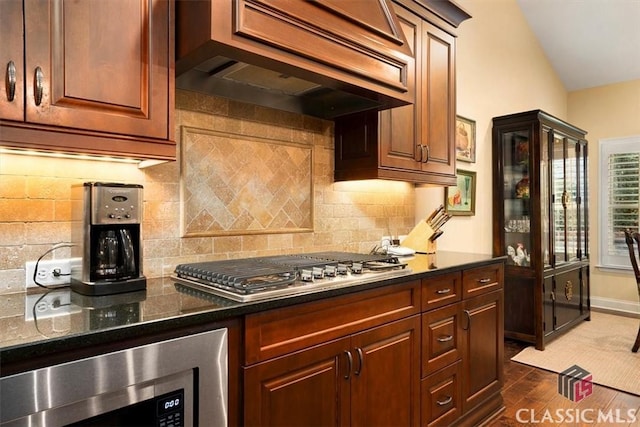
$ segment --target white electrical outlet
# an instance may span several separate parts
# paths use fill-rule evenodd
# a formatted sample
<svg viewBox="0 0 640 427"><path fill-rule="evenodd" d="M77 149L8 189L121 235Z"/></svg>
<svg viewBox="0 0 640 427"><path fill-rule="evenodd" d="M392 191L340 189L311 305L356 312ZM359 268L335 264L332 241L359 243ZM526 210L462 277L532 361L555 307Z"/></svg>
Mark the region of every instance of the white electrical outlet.
<svg viewBox="0 0 640 427"><path fill-rule="evenodd" d="M56 259L52 260L42 260L38 262L38 269L35 273L35 277L38 282L39 283L46 286L58 286L70 283L71 259ZM34 272L36 268L36 261L30 261L26 263L26 282L27 288L37 286L34 280Z"/></svg>

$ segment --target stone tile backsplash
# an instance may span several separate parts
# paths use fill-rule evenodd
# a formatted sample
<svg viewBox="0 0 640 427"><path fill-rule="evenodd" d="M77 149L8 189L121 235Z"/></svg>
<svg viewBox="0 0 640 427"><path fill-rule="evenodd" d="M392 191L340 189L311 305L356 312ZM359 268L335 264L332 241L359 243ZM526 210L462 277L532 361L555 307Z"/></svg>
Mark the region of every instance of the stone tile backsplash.
<svg viewBox="0 0 640 427"><path fill-rule="evenodd" d="M70 189L72 184L91 181L138 183L144 185L144 217L142 230L144 242L144 274L151 278L170 274L177 264L213 259L249 257L273 254L333 250L368 252L379 240L382 235L407 233L414 225L415 196L413 186L407 183L382 181L333 182L333 122L184 91L176 91L176 137L179 155L183 127L197 128L248 140L271 140L297 147L307 146L313 150L311 193L306 196L313 208L312 223L304 223L297 232L261 230L266 234L239 231L233 235L201 236L183 236L182 217L181 167L190 167L183 164L183 159L142 169L130 164L78 159L63 159L7 154L0 154L0 284L0 293L23 292L25 285L25 262L36 259L55 244L70 241ZM208 186L190 185L190 196L206 200L213 198ZM239 168L235 179L248 181L255 178L256 170ZM287 195L276 208L285 208L295 196L295 191L282 191ZM48 257L67 258L70 252L68 248L61 248ZM295 186L300 184L278 177L282 186Z"/></svg>

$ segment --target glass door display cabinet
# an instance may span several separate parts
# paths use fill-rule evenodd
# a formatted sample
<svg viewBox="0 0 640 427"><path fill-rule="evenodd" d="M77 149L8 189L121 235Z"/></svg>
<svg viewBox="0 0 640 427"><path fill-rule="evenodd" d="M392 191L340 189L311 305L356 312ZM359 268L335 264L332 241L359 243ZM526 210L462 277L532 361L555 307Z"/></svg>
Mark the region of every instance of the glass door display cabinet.
<svg viewBox="0 0 640 427"><path fill-rule="evenodd" d="M587 149L586 132L540 110L536 110L493 118L493 255L507 257L505 272L505 337L533 343L542 351L547 342L590 316L587 203Z"/></svg>

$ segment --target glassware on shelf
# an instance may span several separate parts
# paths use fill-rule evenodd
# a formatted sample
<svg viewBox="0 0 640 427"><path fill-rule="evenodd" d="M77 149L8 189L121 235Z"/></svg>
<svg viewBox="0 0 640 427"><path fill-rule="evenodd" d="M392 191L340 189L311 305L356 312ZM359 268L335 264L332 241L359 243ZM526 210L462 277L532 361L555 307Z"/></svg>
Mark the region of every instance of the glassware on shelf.
<svg viewBox="0 0 640 427"><path fill-rule="evenodd" d="M505 232L509 232L530 233L530 220L528 216L524 216L520 219L510 219L507 223L505 227Z"/></svg>

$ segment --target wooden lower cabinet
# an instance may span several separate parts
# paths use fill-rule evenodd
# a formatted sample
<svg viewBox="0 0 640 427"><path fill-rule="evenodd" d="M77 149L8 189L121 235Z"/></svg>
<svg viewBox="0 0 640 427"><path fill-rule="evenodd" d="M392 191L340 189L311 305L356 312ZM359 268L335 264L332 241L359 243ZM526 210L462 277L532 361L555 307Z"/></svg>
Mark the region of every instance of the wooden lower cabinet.
<svg viewBox="0 0 640 427"><path fill-rule="evenodd" d="M344 378L347 374L346 350L349 346L350 338L343 338L286 356L257 364L246 369L244 373L245 407L245 425L250 426L314 425L333 426L347 424L350 416L350 381Z"/></svg>
<svg viewBox="0 0 640 427"><path fill-rule="evenodd" d="M504 338L503 287L504 268L501 262L429 278L422 281L422 347L422 376L421 391L422 425L429 426L461 425L475 426L481 424L501 411L503 407L502 399ZM434 296L451 295L450 304L433 309Z"/></svg>
<svg viewBox="0 0 640 427"><path fill-rule="evenodd" d="M420 323L419 315L407 318L251 366L245 369L245 423L249 426L267 426L284 425L309 426L316 425L329 426L348 425L369 426L395 425L410 426L419 425L420 411L418 400L419 393Z"/></svg>
<svg viewBox="0 0 640 427"><path fill-rule="evenodd" d="M503 295L501 290L472 298L462 302L467 323L462 325L465 330L463 348L463 411L467 412L500 393L503 383L503 360L504 348L503 325Z"/></svg>
<svg viewBox="0 0 640 427"><path fill-rule="evenodd" d="M504 299L503 294L504 264L500 258L493 262L429 276L423 279L245 316L244 405L244 424L248 426L450 426L477 426L489 421L504 409L501 393L503 382Z"/></svg>
<svg viewBox="0 0 640 427"><path fill-rule="evenodd" d="M462 385L462 377L461 360L422 380L421 385L422 426L434 427L447 426L452 424L459 418L462 413L461 395Z"/></svg>

